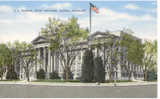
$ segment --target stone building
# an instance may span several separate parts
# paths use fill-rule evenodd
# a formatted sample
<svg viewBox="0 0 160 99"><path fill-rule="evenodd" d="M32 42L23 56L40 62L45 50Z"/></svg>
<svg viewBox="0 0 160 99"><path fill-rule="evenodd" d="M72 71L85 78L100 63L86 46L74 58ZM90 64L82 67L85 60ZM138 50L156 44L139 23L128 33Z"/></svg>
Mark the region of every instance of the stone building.
<svg viewBox="0 0 160 99"><path fill-rule="evenodd" d="M63 69L60 62L61 61L58 56L57 53L54 52L49 49L50 44L49 42L51 38L51 36L45 36L41 35L37 37L31 42L36 50L36 59L37 59L34 63L34 65L31 71L30 72L30 78L31 80L35 80L37 79L36 74L36 72L43 68L46 73L46 79L49 79L49 73L56 71L62 79L63 71ZM95 42L93 41L98 40L101 42L102 42L107 38L113 38L115 41L118 40L120 41L123 36L123 33L120 33L120 35L115 35L102 32L95 32L88 37L88 39L79 42L79 44L74 48L77 48L76 53L75 51L76 57L76 58L71 69L73 73L73 77L74 79L78 79L81 77L82 63L83 54L88 47L88 45L90 46L94 45ZM121 66L121 57L120 60L117 65L115 70L115 74L114 72L113 75L116 74L116 78L119 80L128 80L129 76L127 71L123 68ZM132 80L143 80L143 70L142 66L136 65L133 66L135 67L131 66L129 68L133 70L131 77ZM103 47L100 49L94 48L93 50L94 56L98 56L97 55L101 56L103 60L107 57L107 49L104 49ZM22 68L20 64L19 76L21 80L22 80L26 79L23 68ZM105 74L105 79L108 80L109 78L109 71L110 67L107 63L105 66L106 76ZM121 48L120 48L123 53L125 53L125 49ZM110 60L108 57L108 62L110 62ZM39 59L40 61L40 62L38 61ZM127 66L127 63L126 64Z"/></svg>

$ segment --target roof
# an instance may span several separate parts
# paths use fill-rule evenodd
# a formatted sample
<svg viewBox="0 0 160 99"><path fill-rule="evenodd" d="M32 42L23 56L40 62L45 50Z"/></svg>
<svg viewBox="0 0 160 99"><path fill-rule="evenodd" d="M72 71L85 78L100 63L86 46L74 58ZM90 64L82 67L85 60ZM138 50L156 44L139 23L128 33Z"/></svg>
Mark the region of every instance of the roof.
<svg viewBox="0 0 160 99"><path fill-rule="evenodd" d="M49 42L49 38L44 36L40 36L36 37L33 41L32 39L32 42L30 43L35 44L43 42ZM41 39L41 40L40 41L40 39Z"/></svg>
<svg viewBox="0 0 160 99"><path fill-rule="evenodd" d="M98 31L94 33L89 35L89 37L85 40L79 42L79 44L83 44L81 45L89 43L87 42L90 41L97 39L111 38L115 39L113 38L117 39L115 38L119 38L123 35L122 31L120 34L122 35L119 36L112 34L108 31L109 32L102 32ZM53 35L49 35L45 36L41 35L37 37L32 41L33 46L35 44L45 43L49 43L50 40L52 36L53 37L55 36ZM133 36L135 39L139 39L137 37Z"/></svg>
<svg viewBox="0 0 160 99"><path fill-rule="evenodd" d="M95 33L90 35L88 38L90 40L94 40L94 38L108 38L106 37L114 38L118 38L118 36L114 35L109 32L102 32L99 31L95 32Z"/></svg>

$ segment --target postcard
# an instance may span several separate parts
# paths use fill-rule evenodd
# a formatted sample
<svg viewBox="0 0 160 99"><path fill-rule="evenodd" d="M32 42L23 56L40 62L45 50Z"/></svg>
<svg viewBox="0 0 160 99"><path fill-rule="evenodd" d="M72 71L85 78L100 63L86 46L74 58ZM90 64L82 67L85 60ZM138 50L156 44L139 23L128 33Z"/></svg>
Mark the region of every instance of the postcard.
<svg viewBox="0 0 160 99"><path fill-rule="evenodd" d="M139 1L128 0L126 1L114 1L110 0L104 1L58 1L22 1L0 1L0 98L157 98L157 56L158 58L157 49L157 1Z"/></svg>

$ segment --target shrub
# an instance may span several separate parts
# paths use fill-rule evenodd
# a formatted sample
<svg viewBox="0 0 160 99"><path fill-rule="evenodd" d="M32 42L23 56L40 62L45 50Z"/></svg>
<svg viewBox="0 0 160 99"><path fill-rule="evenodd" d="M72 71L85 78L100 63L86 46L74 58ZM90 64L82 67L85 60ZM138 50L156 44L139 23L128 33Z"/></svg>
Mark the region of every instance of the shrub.
<svg viewBox="0 0 160 99"><path fill-rule="evenodd" d="M147 80L150 81L157 80L157 72L156 74L155 70L152 70L148 72L147 75Z"/></svg>
<svg viewBox="0 0 160 99"><path fill-rule="evenodd" d="M81 81L84 82L92 82L94 75L93 76L94 70L94 66L93 55L92 50L89 50L87 49L84 54L83 59L82 68L82 72Z"/></svg>
<svg viewBox="0 0 160 99"><path fill-rule="evenodd" d="M45 79L45 71L42 69L40 69L37 73L37 79Z"/></svg>
<svg viewBox="0 0 160 99"><path fill-rule="evenodd" d="M14 71L8 71L6 77L7 80L17 80L18 78L18 76L16 72Z"/></svg>
<svg viewBox="0 0 160 99"><path fill-rule="evenodd" d="M104 82L105 80L105 69L103 65L103 61L102 61L101 57L96 57L94 60L94 80L97 82Z"/></svg>
<svg viewBox="0 0 160 99"><path fill-rule="evenodd" d="M57 72L53 71L55 72L50 73L50 79L60 79L60 78Z"/></svg>

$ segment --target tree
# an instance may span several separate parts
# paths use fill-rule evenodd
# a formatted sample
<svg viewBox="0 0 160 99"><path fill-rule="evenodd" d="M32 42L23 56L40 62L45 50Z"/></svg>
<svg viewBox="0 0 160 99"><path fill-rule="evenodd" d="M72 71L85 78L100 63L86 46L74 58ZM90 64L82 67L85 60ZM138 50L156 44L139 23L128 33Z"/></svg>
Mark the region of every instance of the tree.
<svg viewBox="0 0 160 99"><path fill-rule="evenodd" d="M1 44L1 50L0 48L1 52L1 67L2 65L7 67L8 73L6 74L10 74L13 75L11 74L18 75L14 73L16 73L14 69L15 67L15 65L20 65L18 64L20 57L20 51L21 51L23 46L21 46L22 44L18 41L16 41L12 43L8 42L7 44ZM4 69L6 68L3 67L3 68L0 69L4 71ZM8 78L12 78L10 77L8 76ZM14 78L16 78L15 76Z"/></svg>
<svg viewBox="0 0 160 99"><path fill-rule="evenodd" d="M19 67L17 68L20 69L19 65L20 67L20 61L19 61L21 57L20 58L20 53L23 49L24 51L24 46L26 45L25 42L20 42L17 40L12 43L10 42L7 42L7 45L11 52L11 54L12 62L9 62L13 65L11 67L10 72L15 72L15 68Z"/></svg>
<svg viewBox="0 0 160 99"><path fill-rule="evenodd" d="M26 42L20 42L17 40L12 43L8 42L7 45L9 47L11 54L12 61L9 62L12 64L12 68L11 72L14 72L14 67L17 65L21 66L22 69L20 69L24 71L28 81L30 80L29 78L29 74L34 65L33 64L33 63L35 60L36 51L35 50L31 44L27 44Z"/></svg>
<svg viewBox="0 0 160 99"><path fill-rule="evenodd" d="M12 67L11 66L12 61L11 52L9 48L8 48L6 44L0 44L0 73L1 81L3 76L3 75L6 70L6 68Z"/></svg>
<svg viewBox="0 0 160 99"><path fill-rule="evenodd" d="M119 55L120 55L119 48L119 41L114 39L111 39L110 43L111 41L113 42L109 44L108 52L108 56L109 60L107 59L105 63L108 62L109 68L109 75L110 81L114 79L113 78L117 75L115 74L117 71L118 66L117 68L117 66L120 60ZM108 47L108 43L106 43L107 45Z"/></svg>
<svg viewBox="0 0 160 99"><path fill-rule="evenodd" d="M98 39L94 40L94 45L93 43L92 48L97 49L97 56L99 56L99 51L101 50L103 53L103 55L101 56L103 60L103 64L105 68L107 65L108 70L107 70L109 77L109 81L113 80L113 74L116 72L118 63L119 63L120 59L119 54L120 56L119 48L120 44L119 43L119 39L115 36L109 33L111 32L107 31L106 30L106 35L107 35L105 39Z"/></svg>
<svg viewBox="0 0 160 99"><path fill-rule="evenodd" d="M131 34L123 33L123 36L121 42L120 41L121 47L123 47L125 49L125 53L123 53L125 57L125 58L122 63L122 67L124 67L127 71L129 74L129 80L131 80L131 78L133 71L133 66L138 65L142 66L144 54L143 46L144 47L141 41L141 40L138 39L132 36ZM127 66L126 64L127 62Z"/></svg>
<svg viewBox="0 0 160 99"><path fill-rule="evenodd" d="M97 82L104 82L105 80L105 68L103 64L103 62L101 58L102 57L96 57L94 60L94 80Z"/></svg>
<svg viewBox="0 0 160 99"><path fill-rule="evenodd" d="M93 80L94 76L94 63L93 56L94 58L92 51L92 50L87 49L84 54L83 58L82 69L82 73L81 80L84 82L91 82Z"/></svg>
<svg viewBox="0 0 160 99"><path fill-rule="evenodd" d="M21 46L22 46L23 49L21 49L20 54L19 58L20 57L21 66L24 71L27 78L27 81L30 81L30 76L31 68L32 70L34 66L34 62L36 59L36 51L31 44L26 44L28 43L23 42Z"/></svg>
<svg viewBox="0 0 160 99"><path fill-rule="evenodd" d="M102 49L104 55L103 57L103 61L104 67L107 66L108 68L109 81L111 82L114 78L115 77L115 73L117 70L117 66L120 60L119 54L120 56L119 47L119 39L114 36L108 32L107 31L108 37L105 38L102 43L97 44L102 47L99 48Z"/></svg>
<svg viewBox="0 0 160 99"><path fill-rule="evenodd" d="M88 31L84 29L80 28L77 22L77 18L73 17L67 22L64 22L60 20L57 19L57 20L53 18L54 19L49 18L49 22L43 30L42 32L44 35L48 35L50 34L55 35L51 38L50 43L50 48L52 52L57 53L56 55L59 55L56 57L59 57L61 64L61 65L63 69L66 74L65 78L67 81L70 77L71 68L73 63L76 58L76 52L75 54L76 47L78 44L80 40L85 39L88 35Z"/></svg>
<svg viewBox="0 0 160 99"><path fill-rule="evenodd" d="M147 78L148 76L148 72L153 72L153 71L157 72L157 41L152 41L154 42L150 41L145 41L144 45L144 49L145 53L143 61L144 71L144 80L145 80L149 79Z"/></svg>

